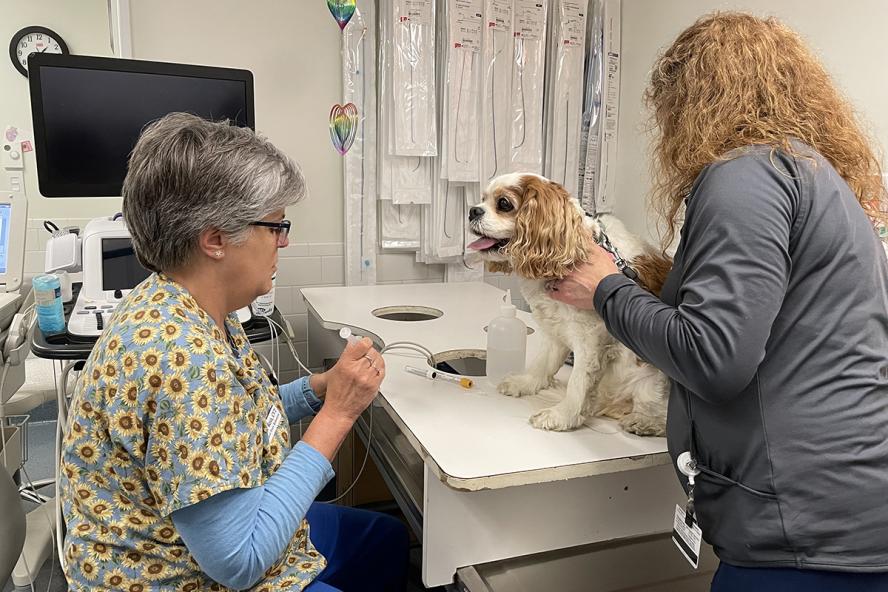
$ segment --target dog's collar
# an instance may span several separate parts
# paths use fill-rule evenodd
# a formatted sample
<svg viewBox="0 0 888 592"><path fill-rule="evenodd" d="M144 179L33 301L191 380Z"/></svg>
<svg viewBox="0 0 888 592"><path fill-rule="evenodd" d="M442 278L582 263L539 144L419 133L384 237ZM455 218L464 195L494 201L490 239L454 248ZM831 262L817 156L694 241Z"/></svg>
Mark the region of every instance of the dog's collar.
<svg viewBox="0 0 888 592"><path fill-rule="evenodd" d="M605 226L599 215L586 213L586 216L595 218L599 225L600 231L596 241L599 245L613 257L615 265L628 278L637 283L639 275L620 254L617 248L610 240L606 233Z"/></svg>

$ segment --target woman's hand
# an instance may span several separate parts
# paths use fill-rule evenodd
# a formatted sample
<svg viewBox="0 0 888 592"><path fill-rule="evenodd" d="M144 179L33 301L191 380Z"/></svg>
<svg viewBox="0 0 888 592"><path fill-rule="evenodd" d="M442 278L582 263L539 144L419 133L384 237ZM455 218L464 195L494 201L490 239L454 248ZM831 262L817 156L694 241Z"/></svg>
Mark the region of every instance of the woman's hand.
<svg viewBox="0 0 888 592"><path fill-rule="evenodd" d="M325 403L302 437L303 441L316 449L328 459L332 461L339 447L358 417L373 400L385 375L385 363L381 355L372 346L372 341L366 337L356 342L347 344L336 365L330 370L320 375L315 380L310 379L310 384L317 395L322 395L317 389L325 391Z"/></svg>
<svg viewBox="0 0 888 592"><path fill-rule="evenodd" d="M347 344L336 365L322 376L325 383L325 398L324 409L343 419L354 422L374 398L385 375L385 362L381 355L372 347L372 341L366 337L356 342Z"/></svg>
<svg viewBox="0 0 888 592"><path fill-rule="evenodd" d="M619 272L610 254L597 244L593 242L588 254L588 260L562 279L551 282L546 286L549 295L552 299L586 310L594 310L594 295L601 280L608 276Z"/></svg>

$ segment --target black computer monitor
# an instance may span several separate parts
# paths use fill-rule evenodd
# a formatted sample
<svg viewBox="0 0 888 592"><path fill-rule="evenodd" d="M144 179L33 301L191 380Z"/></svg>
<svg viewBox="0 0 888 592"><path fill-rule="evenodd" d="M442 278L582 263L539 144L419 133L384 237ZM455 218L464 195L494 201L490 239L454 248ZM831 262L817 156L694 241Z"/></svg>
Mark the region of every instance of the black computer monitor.
<svg viewBox="0 0 888 592"><path fill-rule="evenodd" d="M255 128L252 73L246 70L98 57L33 54L29 60L30 91L40 192L47 197L120 196L129 156L144 126L171 112L187 112L215 121L227 119L237 126Z"/></svg>

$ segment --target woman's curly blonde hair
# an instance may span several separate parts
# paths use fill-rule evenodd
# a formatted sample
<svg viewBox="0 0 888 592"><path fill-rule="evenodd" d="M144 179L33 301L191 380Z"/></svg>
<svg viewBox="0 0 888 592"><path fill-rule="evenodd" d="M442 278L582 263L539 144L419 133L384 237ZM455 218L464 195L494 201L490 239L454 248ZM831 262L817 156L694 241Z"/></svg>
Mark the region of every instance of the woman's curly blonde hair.
<svg viewBox="0 0 888 592"><path fill-rule="evenodd" d="M664 223L663 250L673 242L684 198L702 169L735 148L756 144L772 145L793 154L789 141L795 137L820 152L846 181L873 222L885 222L885 190L882 184L880 161L856 117L854 110L834 85L826 70L797 34L775 18L758 18L744 13L718 12L704 16L683 32L655 63L644 99L651 112L651 127L659 132L654 145L652 206Z"/></svg>

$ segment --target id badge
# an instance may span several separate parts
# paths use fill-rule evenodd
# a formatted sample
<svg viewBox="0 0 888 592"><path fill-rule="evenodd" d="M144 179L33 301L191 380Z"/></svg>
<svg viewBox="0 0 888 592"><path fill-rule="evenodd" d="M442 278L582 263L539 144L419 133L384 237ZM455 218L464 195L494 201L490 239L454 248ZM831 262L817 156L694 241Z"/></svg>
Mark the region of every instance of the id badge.
<svg viewBox="0 0 888 592"><path fill-rule="evenodd" d="M266 440L269 445L274 437L282 419L282 415L276 405L272 405L267 416L264 421L266 433Z"/></svg>
<svg viewBox="0 0 888 592"><path fill-rule="evenodd" d="M697 569L699 563L700 551L702 539L702 532L697 523L693 518L690 521L692 525L688 526L685 509L677 504L674 519L672 534L672 539L675 544L694 569Z"/></svg>

